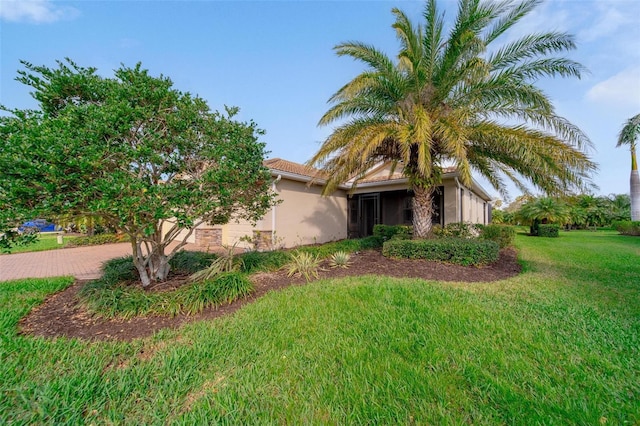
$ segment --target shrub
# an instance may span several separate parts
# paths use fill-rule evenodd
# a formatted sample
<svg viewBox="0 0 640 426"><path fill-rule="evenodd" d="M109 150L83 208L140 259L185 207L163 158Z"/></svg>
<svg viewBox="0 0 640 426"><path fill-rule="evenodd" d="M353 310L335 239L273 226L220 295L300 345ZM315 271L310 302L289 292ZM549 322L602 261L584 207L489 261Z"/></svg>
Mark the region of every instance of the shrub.
<svg viewBox="0 0 640 426"><path fill-rule="evenodd" d="M349 253L362 250L373 249L381 247L383 242L382 238L378 236L371 236L361 239L347 239L328 243L320 245L304 246L297 249L298 252L303 252L315 255L321 258L326 258L338 251L344 251Z"/></svg>
<svg viewBox="0 0 640 426"><path fill-rule="evenodd" d="M290 256L285 251L268 251L264 252L252 251L240 255L242 260L241 271L247 273L251 273L259 271L271 271L279 269L290 260Z"/></svg>
<svg viewBox="0 0 640 426"><path fill-rule="evenodd" d="M504 248L513 245L515 241L516 231L513 226L504 225L500 225L490 224L491 225L484 226L480 234L480 238L486 240L494 241L498 244L500 248Z"/></svg>
<svg viewBox="0 0 640 426"><path fill-rule="evenodd" d="M538 227L537 235L541 237L557 237L559 236L559 232L560 226L556 224L539 224Z"/></svg>
<svg viewBox="0 0 640 426"><path fill-rule="evenodd" d="M353 240L358 242L358 250L378 249L378 248L382 247L384 241L380 237L374 236L369 236L361 239Z"/></svg>
<svg viewBox="0 0 640 426"><path fill-rule="evenodd" d="M235 256L235 245L229 247L225 247L225 252L211 262L209 266L192 274L189 279L194 282L209 280L223 273L240 271L242 259Z"/></svg>
<svg viewBox="0 0 640 426"><path fill-rule="evenodd" d="M203 269L209 266L213 260L217 258L216 254L197 251L189 251L181 250L170 260L171 269L175 271L176 270L191 274Z"/></svg>
<svg viewBox="0 0 640 426"><path fill-rule="evenodd" d="M209 306L232 302L248 295L253 291L253 285L246 275L238 272L224 272L219 274L210 280L205 280L191 285L185 288L185 291L177 295L180 302L181 310L188 314L192 314L200 312Z"/></svg>
<svg viewBox="0 0 640 426"><path fill-rule="evenodd" d="M123 282L129 282L137 280L139 277L133 262L132 256L127 256L125 257L115 258L105 262L102 268L103 273L101 280L110 285L111 285Z"/></svg>
<svg viewBox="0 0 640 426"><path fill-rule="evenodd" d="M87 284L79 291L79 298L88 306L89 311L108 318L120 317L126 319L137 316L153 314L174 316L181 313L193 314L199 312L208 307L228 303L250 294L253 290L252 285L246 275L235 272L231 273L221 273L213 279L182 286L173 291L151 292L146 291L139 286L126 285L138 278L130 256L123 258L113 259L105 264L103 277ZM176 272L187 272L181 269Z"/></svg>
<svg viewBox="0 0 640 426"><path fill-rule="evenodd" d="M412 226L398 225L386 225L378 224L373 226L373 236L378 237L382 239L382 241L387 241L393 239L400 239L404 240L412 238L413 230Z"/></svg>
<svg viewBox="0 0 640 426"><path fill-rule="evenodd" d="M129 242L129 237L123 234L101 234L97 235L89 236L84 236L78 237L70 241L67 245L67 247L72 247L87 246L107 244L125 242Z"/></svg>
<svg viewBox="0 0 640 426"><path fill-rule="evenodd" d="M497 261L499 254L499 246L495 241L484 240L451 238L442 238L444 239L422 240L393 240L385 242L383 246L383 255L388 257L418 259L422 259L447 262L466 266L487 264Z"/></svg>
<svg viewBox="0 0 640 426"><path fill-rule="evenodd" d="M339 251L332 254L329 258L329 266L334 268L336 267L347 268L351 265L350 258L350 254L344 251Z"/></svg>
<svg viewBox="0 0 640 426"><path fill-rule="evenodd" d="M290 254L290 262L285 265L285 267L288 271L287 275L290 277L294 275L299 275L304 277L308 283L312 277L318 278L318 271L320 268L321 259L316 255L306 252L298 251Z"/></svg>
<svg viewBox="0 0 640 426"><path fill-rule="evenodd" d="M444 227L440 225L436 225L432 227L432 234L439 238L472 238L477 237L480 233L481 225L464 222L455 222L445 225Z"/></svg>
<svg viewBox="0 0 640 426"><path fill-rule="evenodd" d="M640 221L617 221L612 223L612 227L621 234L624 235L636 236L640 236Z"/></svg>

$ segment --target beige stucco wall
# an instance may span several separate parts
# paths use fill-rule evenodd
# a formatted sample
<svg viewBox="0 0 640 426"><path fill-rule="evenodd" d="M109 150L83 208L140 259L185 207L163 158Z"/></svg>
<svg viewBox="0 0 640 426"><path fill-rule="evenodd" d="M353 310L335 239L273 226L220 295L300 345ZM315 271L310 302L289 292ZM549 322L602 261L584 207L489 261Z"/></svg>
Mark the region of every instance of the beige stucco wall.
<svg viewBox="0 0 640 426"><path fill-rule="evenodd" d="M253 244L247 241L245 237L254 237L254 231L269 232L275 230L275 242L277 247L291 247L308 244L321 243L347 238L347 199L345 191L339 190L327 198L321 195L322 188L317 185L308 187L306 183L282 178L277 184L276 189L277 197L280 202L273 208L254 226L246 221L232 221L222 227L222 240L225 245L235 245L242 248L253 248Z"/></svg>
<svg viewBox="0 0 640 426"><path fill-rule="evenodd" d="M452 223L459 222L459 217L457 211L458 202L457 193L458 189L456 185L455 180L450 179L443 182L444 190L444 213L445 225Z"/></svg>
<svg viewBox="0 0 640 426"><path fill-rule="evenodd" d="M462 221L482 224L486 224L488 203L475 193L465 186L458 187L454 179L448 179L444 181L444 197L445 225L451 223ZM462 197L462 218L458 212L458 207L460 203L460 188L463 190Z"/></svg>
<svg viewBox="0 0 640 426"><path fill-rule="evenodd" d="M265 226L273 222L271 214L275 214L275 230L276 240L286 247L306 244L321 243L347 238L347 199L345 191L339 190L326 197L321 196L322 187L318 185L307 186L304 182L282 179L276 186L278 197L281 201L263 220Z"/></svg>

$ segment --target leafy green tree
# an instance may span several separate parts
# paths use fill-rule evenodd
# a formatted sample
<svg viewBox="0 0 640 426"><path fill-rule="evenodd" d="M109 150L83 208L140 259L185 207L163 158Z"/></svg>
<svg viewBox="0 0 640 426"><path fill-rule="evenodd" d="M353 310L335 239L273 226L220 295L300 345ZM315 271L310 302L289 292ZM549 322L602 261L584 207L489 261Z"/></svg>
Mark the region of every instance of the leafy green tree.
<svg viewBox="0 0 640 426"><path fill-rule="evenodd" d="M393 9L396 20L393 25L400 43L400 50L395 61L379 49L361 42L345 42L334 47L338 55L350 57L365 64L368 68L337 91L330 99L332 106L320 120L319 125L338 124L309 163L322 167L329 177L324 193L329 193L348 178L358 179L373 165L381 161L391 161L401 167L414 193L413 234L422 238L429 233L431 226L433 192L441 182L443 165L454 163L464 184L470 185L472 169L479 172L504 194L506 176L525 191L528 183L552 195L587 186L587 178L596 167L584 151L591 143L583 132L564 118L557 115L549 98L534 84L543 77L580 77L584 67L578 63L554 54L576 48L573 37L564 33L554 32L530 34L490 51L498 39L541 3L537 0L491 2L478 0L460 0L458 12L451 29L446 36L443 15L435 0L428 0L424 12L424 25L414 25L401 10Z"/></svg>
<svg viewBox="0 0 640 426"><path fill-rule="evenodd" d="M618 136L617 147L628 145L630 149L631 155L630 193L631 205L631 217L632 221L640 221L640 178L636 156L636 144L638 137L640 134L640 114L638 114L628 120Z"/></svg>
<svg viewBox="0 0 640 426"><path fill-rule="evenodd" d="M631 216L631 202L629 194L610 194L608 198L609 200L609 204L608 225L615 221L626 221L630 220Z"/></svg>
<svg viewBox="0 0 640 426"><path fill-rule="evenodd" d="M131 240L134 262L144 287L166 279L169 272L169 259L187 243L183 237L171 250L168 246L185 230L188 237L200 223L223 224L234 218L256 220L265 214L274 201L269 189L270 173L262 164L266 146L257 139L261 133L253 122L245 123L233 120L237 108L227 108L226 113L212 112L203 99L174 89L171 80L163 76L153 77L138 64L135 68L120 67L112 79L98 76L95 68L82 68L68 59L54 68L23 63L25 69L19 72L18 80L31 87L40 108L34 111L10 110L11 116L0 118L0 215L5 224L17 222L27 217L90 216L128 235Z"/></svg>

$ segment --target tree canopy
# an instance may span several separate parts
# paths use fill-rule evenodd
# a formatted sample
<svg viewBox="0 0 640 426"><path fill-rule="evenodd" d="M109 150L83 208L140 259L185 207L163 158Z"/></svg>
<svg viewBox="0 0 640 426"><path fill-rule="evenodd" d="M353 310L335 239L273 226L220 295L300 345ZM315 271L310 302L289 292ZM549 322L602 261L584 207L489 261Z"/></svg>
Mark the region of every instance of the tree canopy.
<svg viewBox="0 0 640 426"><path fill-rule="evenodd" d="M12 115L0 118L0 221L6 225L18 223L26 218L66 215L92 215L129 236L132 242L134 261L144 286L166 278L169 271L168 261L187 241L183 239L167 254L166 248L185 229L189 235L200 223L223 224L234 218L256 220L265 214L274 201L269 189L270 174L263 164L265 145L257 139L263 132L253 123L233 120L238 108L227 108L224 113L211 111L204 99L174 89L171 80L165 76L153 77L139 64L132 68L124 66L116 70L111 78L99 76L94 68L84 68L67 59L54 68L24 63L17 79L33 89L32 96L40 103L37 110L2 109ZM162 226L169 219L173 219L173 226Z"/></svg>
<svg viewBox="0 0 640 426"><path fill-rule="evenodd" d="M528 191L530 184L550 195L590 187L589 176L597 168L585 152L592 143L580 129L556 113L550 99L536 84L543 77L580 77L584 66L560 55L575 48L573 36L559 32L535 32L494 47L501 37L539 4L538 0L502 1L460 0L457 14L447 34L443 15L436 0L428 0L424 10L422 24L414 24L399 8L391 10L396 19L393 25L401 47L395 60L373 46L360 42L345 42L334 47L338 55L350 57L364 64L366 69L338 90L329 100L333 104L320 120L319 125L338 125L309 163L324 169L329 178L325 191L330 193L340 183L352 178L359 179L373 165L381 161L390 161L402 168L414 193L414 235L425 237L431 228L432 193L441 181L443 167L454 163L463 184L470 186L472 171L481 174L502 193L506 192L505 178L512 180L520 189Z"/></svg>

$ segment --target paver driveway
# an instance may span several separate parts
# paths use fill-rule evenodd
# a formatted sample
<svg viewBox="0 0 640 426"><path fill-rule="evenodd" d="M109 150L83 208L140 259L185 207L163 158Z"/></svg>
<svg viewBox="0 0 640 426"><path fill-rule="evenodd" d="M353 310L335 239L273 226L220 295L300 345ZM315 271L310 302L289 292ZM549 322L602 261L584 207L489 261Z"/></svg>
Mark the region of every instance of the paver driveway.
<svg viewBox="0 0 640 426"><path fill-rule="evenodd" d="M0 255L0 281L27 278L34 278L60 276L73 276L79 279L92 279L100 277L100 268L106 260L131 254L131 246L128 242L95 246L60 249L46 251Z"/></svg>

